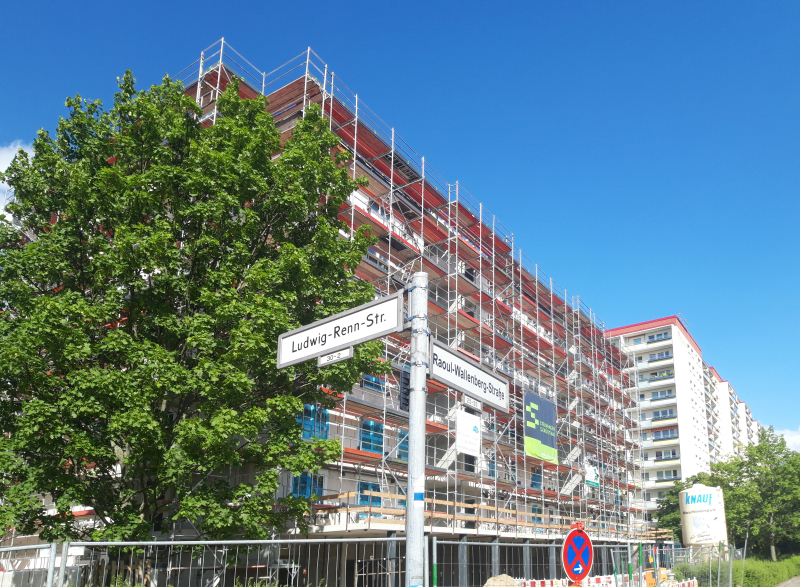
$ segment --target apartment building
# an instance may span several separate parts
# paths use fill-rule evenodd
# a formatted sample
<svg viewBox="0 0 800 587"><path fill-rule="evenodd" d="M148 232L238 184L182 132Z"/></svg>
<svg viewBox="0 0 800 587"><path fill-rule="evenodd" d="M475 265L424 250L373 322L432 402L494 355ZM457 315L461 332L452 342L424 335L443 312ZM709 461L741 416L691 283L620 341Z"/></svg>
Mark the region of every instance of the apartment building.
<svg viewBox="0 0 800 587"><path fill-rule="evenodd" d="M357 276L374 284L379 297L405 289L414 271L427 271L430 277L428 319L432 338L510 381L510 411L505 414L429 378L426 422L425 503L426 532L549 541L564 536L573 521L582 520L592 535L612 542L656 538L644 524L634 482L640 470L641 447L638 436L638 418L630 418L639 397L631 357L605 336L604 325L582 299L560 287L516 247L513 233L458 183L448 183L392 129L388 127L310 50L268 74L257 70L227 45L216 44L185 72L186 91L203 109L202 121L211 125L216 118L216 99L234 75L240 79L242 96L266 95L278 127L286 138L311 103L319 105L331 128L341 139L341 150L351 153L350 173L368 178L369 185L354 192L339 213L347 231L367 225L378 240L356 269ZM341 459L318 472L284 477L281 491L299 496L318 496L310 522L314 532L339 535L352 531L393 532L404 531L408 458L408 417L399 395L400 382L409 365L407 332L384 338L385 358L395 370L384 378L365 375L351 393L336 397L336 407L308 405L299 417L306 438L338 438L343 446ZM556 406L557 463L533 458L524 450L524 393L531 393ZM480 419L480 450L472 455L457 449L459 415L465 412ZM245 479L253 472L241 471L236 479Z"/></svg>
<svg viewBox="0 0 800 587"><path fill-rule="evenodd" d="M757 436L757 423L753 424L749 407L742 401L729 381L723 379L714 367L707 365L703 359L701 349L678 315L611 329L605 333L617 344L623 344L632 355L630 373L638 382L640 424L641 428L643 467L641 485L647 518L658 508L658 500L678 480L711 470L711 465L721 459L739 454L743 446L753 443Z"/></svg>

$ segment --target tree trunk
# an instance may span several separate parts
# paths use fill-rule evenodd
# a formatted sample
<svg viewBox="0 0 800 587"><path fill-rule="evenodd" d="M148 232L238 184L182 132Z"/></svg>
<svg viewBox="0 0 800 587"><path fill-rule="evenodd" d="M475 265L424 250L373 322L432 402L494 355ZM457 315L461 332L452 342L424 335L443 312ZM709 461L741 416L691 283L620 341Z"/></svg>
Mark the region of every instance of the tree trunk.
<svg viewBox="0 0 800 587"><path fill-rule="evenodd" d="M772 562L777 562L776 552L775 547L775 532L771 530L770 537L770 554ZM774 514L770 514L770 526L773 526Z"/></svg>

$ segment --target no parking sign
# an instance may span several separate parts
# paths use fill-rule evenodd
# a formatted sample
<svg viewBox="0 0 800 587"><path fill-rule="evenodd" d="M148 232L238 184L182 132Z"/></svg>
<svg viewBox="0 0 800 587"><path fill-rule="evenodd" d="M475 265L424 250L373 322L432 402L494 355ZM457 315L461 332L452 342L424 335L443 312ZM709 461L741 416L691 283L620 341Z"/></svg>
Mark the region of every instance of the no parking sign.
<svg viewBox="0 0 800 587"><path fill-rule="evenodd" d="M590 538L587 533L583 530L583 524L579 523L576 528L572 529L565 539L562 548L562 564L569 578L574 582L579 582L588 576L593 563L593 546Z"/></svg>

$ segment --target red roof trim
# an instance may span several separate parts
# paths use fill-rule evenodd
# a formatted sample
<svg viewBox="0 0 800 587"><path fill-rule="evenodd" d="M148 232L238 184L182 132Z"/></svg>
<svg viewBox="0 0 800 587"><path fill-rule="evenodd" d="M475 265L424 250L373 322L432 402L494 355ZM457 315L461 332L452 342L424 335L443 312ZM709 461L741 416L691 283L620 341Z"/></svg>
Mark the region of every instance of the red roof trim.
<svg viewBox="0 0 800 587"><path fill-rule="evenodd" d="M709 369L713 372L720 382L727 382L727 380L724 380L715 368L716 367L710 366Z"/></svg>
<svg viewBox="0 0 800 587"><path fill-rule="evenodd" d="M702 352L699 346L683 325L678 317L674 315L668 317L652 320L606 330L605 333L606 337L619 336L662 326L671 325L677 326L687 338L698 353L702 356Z"/></svg>

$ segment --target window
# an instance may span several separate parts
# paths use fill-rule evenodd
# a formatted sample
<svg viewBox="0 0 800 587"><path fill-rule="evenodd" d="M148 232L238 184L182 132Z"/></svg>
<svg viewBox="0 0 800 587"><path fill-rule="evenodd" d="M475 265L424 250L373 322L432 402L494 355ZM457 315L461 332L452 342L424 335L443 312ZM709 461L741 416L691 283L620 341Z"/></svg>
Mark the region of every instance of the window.
<svg viewBox="0 0 800 587"><path fill-rule="evenodd" d="M648 342L653 342L657 341L670 339L671 337L669 332L663 332L658 334L650 335L648 337Z"/></svg>
<svg viewBox="0 0 800 587"><path fill-rule="evenodd" d="M643 440L647 440L648 436L648 434L647 432L643 432L642 434L642 438Z"/></svg>
<svg viewBox="0 0 800 587"><path fill-rule="evenodd" d="M381 488L379 483L363 482L359 482L358 486L359 498L359 505L363 505L377 507L381 507L381 497L367 494L364 492L380 492ZM361 514L358 518L365 518L366 514ZM372 517L380 517L380 514L372 514Z"/></svg>
<svg viewBox="0 0 800 587"><path fill-rule="evenodd" d="M661 352L649 354L649 360L650 362L667 359L671 357L671 352L669 350Z"/></svg>
<svg viewBox="0 0 800 587"><path fill-rule="evenodd" d="M651 392L651 400L655 400L667 398L675 397L674 390L670 389L662 390Z"/></svg>
<svg viewBox="0 0 800 587"><path fill-rule="evenodd" d="M639 401L644 401L645 399L645 395L644 393L640 393L639 399L641 400ZM640 379L641 381L641 377L640 375Z"/></svg>
<svg viewBox="0 0 800 587"><path fill-rule="evenodd" d="M376 203L372 203L370 207L371 211L376 214L385 219L389 219L389 215L387 211Z"/></svg>
<svg viewBox="0 0 800 587"><path fill-rule="evenodd" d="M656 451L655 456L655 460L664 460L668 459L677 458L677 449L670 449L672 450Z"/></svg>
<svg viewBox="0 0 800 587"><path fill-rule="evenodd" d="M490 458L488 461L488 476L494 478L496 477L496 463L494 458Z"/></svg>
<svg viewBox="0 0 800 587"><path fill-rule="evenodd" d="M642 343L642 338L640 337L633 339L633 344L637 345Z"/></svg>
<svg viewBox="0 0 800 587"><path fill-rule="evenodd" d="M643 359L643 357L641 356L637 356L636 361L638 363L642 363Z"/></svg>
<svg viewBox="0 0 800 587"><path fill-rule="evenodd" d="M669 428L662 430L655 430L653 436L655 440L662 439L670 438L674 438L678 437L678 427Z"/></svg>
<svg viewBox="0 0 800 587"><path fill-rule="evenodd" d="M678 479L678 470L669 470L665 471L657 471L657 480L663 480Z"/></svg>
<svg viewBox="0 0 800 587"><path fill-rule="evenodd" d="M360 429L360 449L366 451L378 453L383 453L383 424L365 420L362 423Z"/></svg>
<svg viewBox="0 0 800 587"><path fill-rule="evenodd" d="M651 480L650 479L650 474L649 472L645 472L644 476L644 480L647 481Z"/></svg>
<svg viewBox="0 0 800 587"><path fill-rule="evenodd" d="M305 472L300 475L293 478L292 483L292 492L293 496L298 497L310 498L313 494L318 497L323 497L323 476L321 475Z"/></svg>
<svg viewBox="0 0 800 587"><path fill-rule="evenodd" d="M468 472L475 472L476 457L472 455L464 454L464 470Z"/></svg>
<svg viewBox="0 0 800 587"><path fill-rule="evenodd" d="M644 452L643 455L644 460L648 460L649 456L648 458L648 453L646 452Z"/></svg>
<svg viewBox="0 0 800 587"><path fill-rule="evenodd" d="M398 441L399 439L397 454L397 459L408 460L408 431L400 431Z"/></svg>
<svg viewBox="0 0 800 587"><path fill-rule="evenodd" d="M643 421L647 420L647 416L646 412L641 412L641 421Z"/></svg>
<svg viewBox="0 0 800 587"><path fill-rule="evenodd" d="M367 388L383 392L384 390L384 381L377 377L369 375L364 375L363 386Z"/></svg>
<svg viewBox="0 0 800 587"><path fill-rule="evenodd" d="M645 501L650 501L651 499L651 493L647 492L645 494Z"/></svg>
<svg viewBox="0 0 800 587"><path fill-rule="evenodd" d="M541 473L533 473L532 472L530 485L535 489L541 489L542 480L542 476Z"/></svg>
<svg viewBox="0 0 800 587"><path fill-rule="evenodd" d="M302 439L309 439L316 438L321 439L329 439L329 413L327 409L320 408L308 404L304 404L303 412L297 416L297 422L302 425Z"/></svg>
<svg viewBox="0 0 800 587"><path fill-rule="evenodd" d="M675 417L674 409L666 409L662 410L653 412L653 419L662 419Z"/></svg>

